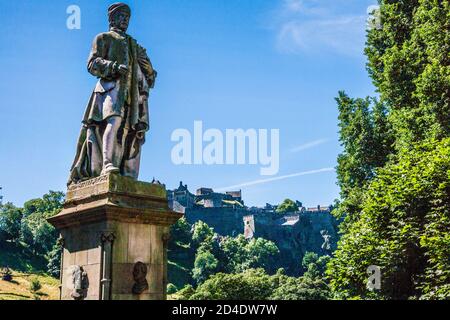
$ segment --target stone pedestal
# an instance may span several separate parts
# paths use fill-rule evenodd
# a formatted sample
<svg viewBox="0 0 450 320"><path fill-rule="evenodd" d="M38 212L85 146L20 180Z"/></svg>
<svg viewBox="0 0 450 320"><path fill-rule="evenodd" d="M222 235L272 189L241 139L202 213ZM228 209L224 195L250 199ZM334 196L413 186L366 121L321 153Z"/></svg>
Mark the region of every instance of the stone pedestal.
<svg viewBox="0 0 450 320"><path fill-rule="evenodd" d="M62 259L61 264L61 300L158 300L166 298L167 273L167 242L169 238L169 229L182 215L172 211L168 207L165 186L141 182L114 174L109 174L74 185L69 186L63 211L48 221L61 232Z"/></svg>

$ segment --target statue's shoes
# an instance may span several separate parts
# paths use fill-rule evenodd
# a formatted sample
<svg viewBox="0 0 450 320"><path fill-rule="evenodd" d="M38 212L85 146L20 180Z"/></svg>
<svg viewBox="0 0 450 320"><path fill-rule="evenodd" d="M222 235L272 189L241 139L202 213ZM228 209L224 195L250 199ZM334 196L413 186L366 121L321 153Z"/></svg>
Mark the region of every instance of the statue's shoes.
<svg viewBox="0 0 450 320"><path fill-rule="evenodd" d="M111 173L116 173L120 172L120 169L116 167L115 167L112 165L108 165L102 170L101 175L103 175Z"/></svg>

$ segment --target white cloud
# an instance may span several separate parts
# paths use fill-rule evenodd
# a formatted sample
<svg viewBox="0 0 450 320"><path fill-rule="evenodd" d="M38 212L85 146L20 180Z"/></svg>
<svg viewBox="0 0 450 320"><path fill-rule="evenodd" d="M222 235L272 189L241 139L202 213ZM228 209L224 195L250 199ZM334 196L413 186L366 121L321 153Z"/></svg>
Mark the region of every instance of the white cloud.
<svg viewBox="0 0 450 320"><path fill-rule="evenodd" d="M315 15L324 15L328 11L324 5L321 0L283 0L282 10L284 14L295 13L299 13Z"/></svg>
<svg viewBox="0 0 450 320"><path fill-rule="evenodd" d="M214 188L215 191L220 192L239 189L243 187L247 187L277 181L283 180L291 178L321 173L328 172L332 172L336 170L333 168L322 168L322 169L300 172L287 175L280 176L272 178L255 180L254 181L246 182L239 184L226 187L218 188Z"/></svg>
<svg viewBox="0 0 450 320"><path fill-rule="evenodd" d="M319 140L312 141L295 147L290 149L291 154L292 153L296 153L312 148L323 144L329 141L328 139L317 139Z"/></svg>
<svg viewBox="0 0 450 320"><path fill-rule="evenodd" d="M357 14L351 13L346 9L344 0L327 1L321 0L283 0L282 6L277 16L277 22L275 23L277 35L277 46L278 50L284 53L294 53L307 52L311 53L322 52L332 52L346 55L359 56L363 53L363 49L365 41L365 34L367 15L365 11Z"/></svg>

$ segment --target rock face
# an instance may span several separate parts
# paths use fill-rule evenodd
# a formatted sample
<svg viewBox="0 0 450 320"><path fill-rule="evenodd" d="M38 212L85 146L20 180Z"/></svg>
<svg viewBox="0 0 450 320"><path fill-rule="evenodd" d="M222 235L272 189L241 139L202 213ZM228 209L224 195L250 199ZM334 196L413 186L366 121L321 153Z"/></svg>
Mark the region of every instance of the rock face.
<svg viewBox="0 0 450 320"><path fill-rule="evenodd" d="M179 187L173 190L168 190L168 201L172 210L184 213L187 220L191 225L201 220L213 228L217 234L224 236L236 236L243 233L247 237L259 237L274 241L280 250L282 258L280 262L280 267L284 267L290 275L297 275L302 272L301 267L301 262L306 252L313 252L320 255L329 254L335 250L338 238L338 222L331 214L331 207L319 207L305 208L300 201L295 201L300 211L287 214L280 214L276 212L277 206L268 204L264 207L246 207L244 203L241 190L218 193L210 188L199 188L195 195L189 191L188 186L180 182Z"/></svg>
<svg viewBox="0 0 450 320"><path fill-rule="evenodd" d="M185 216L188 222L192 224L198 221L202 221L206 223L211 227L219 234L225 236L236 236L240 234L244 234L244 217L253 216L255 228L254 233L254 237L261 237L272 241L277 245L280 250L282 259L280 266L284 267L289 275L299 275L301 272L301 262L303 257L306 252L314 252L320 255L328 254L335 250L338 238L338 222L331 214L329 209L323 210L317 209L314 211L305 210L301 212L283 215L272 212L261 212L252 214L252 212L244 208L209 208L197 207L197 208L185 208Z"/></svg>

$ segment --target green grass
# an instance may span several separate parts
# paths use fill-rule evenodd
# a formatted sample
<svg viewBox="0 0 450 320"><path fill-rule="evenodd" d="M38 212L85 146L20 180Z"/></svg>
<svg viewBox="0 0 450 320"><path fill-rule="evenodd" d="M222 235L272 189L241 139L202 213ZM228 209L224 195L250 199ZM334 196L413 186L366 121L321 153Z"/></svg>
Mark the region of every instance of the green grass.
<svg viewBox="0 0 450 320"><path fill-rule="evenodd" d="M13 280L9 282L0 279L0 300L53 300L59 298L59 280L45 274L47 267L47 260L42 256L32 254L22 243L0 242L0 268L9 267L13 272ZM34 293L30 290L32 279L38 279L42 287L38 292Z"/></svg>
<svg viewBox="0 0 450 320"><path fill-rule="evenodd" d="M30 273L25 273L13 271L13 281L9 282L0 279L0 300L33 300L37 299L42 300L55 300L59 299L59 280L47 275ZM30 290L32 279L38 279L42 286L42 287L39 291L35 293Z"/></svg>

